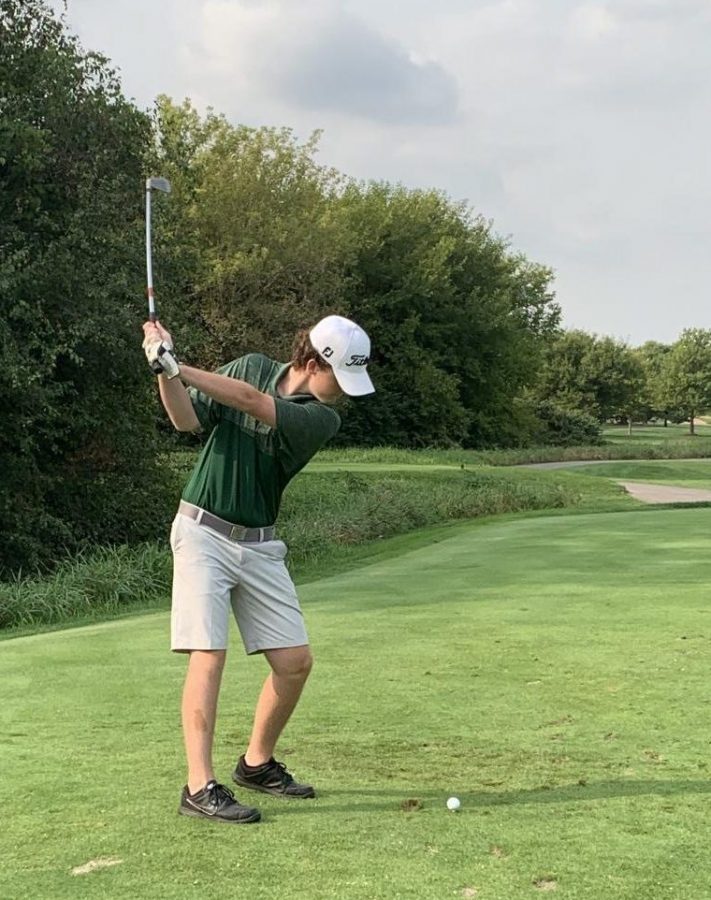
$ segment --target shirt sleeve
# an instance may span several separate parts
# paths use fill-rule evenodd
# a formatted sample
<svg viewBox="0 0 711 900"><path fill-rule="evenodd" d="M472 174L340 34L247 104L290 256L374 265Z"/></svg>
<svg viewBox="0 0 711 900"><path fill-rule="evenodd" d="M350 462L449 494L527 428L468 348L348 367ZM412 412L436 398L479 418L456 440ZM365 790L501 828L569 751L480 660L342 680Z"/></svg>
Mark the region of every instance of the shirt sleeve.
<svg viewBox="0 0 711 900"><path fill-rule="evenodd" d="M190 386L187 390L195 412L203 431L209 432L222 421L223 413L226 407L203 392ZM217 374L225 375L236 378L240 377L242 360L238 359L231 362L216 370Z"/></svg>
<svg viewBox="0 0 711 900"><path fill-rule="evenodd" d="M188 387L187 391L196 415L200 423L202 430L208 432L218 425L221 419L221 414L224 407L213 399L202 392L193 387Z"/></svg>
<svg viewBox="0 0 711 900"><path fill-rule="evenodd" d="M341 425L340 417L333 409L317 401L299 403L275 397L277 443L282 461L287 471L294 472L303 467L315 454L320 448L336 435Z"/></svg>

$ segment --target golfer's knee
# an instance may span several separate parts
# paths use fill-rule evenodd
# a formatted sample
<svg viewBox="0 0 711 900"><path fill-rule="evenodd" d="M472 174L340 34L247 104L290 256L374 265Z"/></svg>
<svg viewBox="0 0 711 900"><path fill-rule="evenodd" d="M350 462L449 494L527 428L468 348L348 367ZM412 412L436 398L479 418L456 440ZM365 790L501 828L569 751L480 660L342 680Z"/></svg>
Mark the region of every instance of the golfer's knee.
<svg viewBox="0 0 711 900"><path fill-rule="evenodd" d="M314 660L309 647L292 648L282 653L270 660L274 674L279 677L295 681L306 681L312 669Z"/></svg>
<svg viewBox="0 0 711 900"><path fill-rule="evenodd" d="M301 663L299 671L304 680L308 677L313 667L314 661L311 651L307 648L305 655Z"/></svg>

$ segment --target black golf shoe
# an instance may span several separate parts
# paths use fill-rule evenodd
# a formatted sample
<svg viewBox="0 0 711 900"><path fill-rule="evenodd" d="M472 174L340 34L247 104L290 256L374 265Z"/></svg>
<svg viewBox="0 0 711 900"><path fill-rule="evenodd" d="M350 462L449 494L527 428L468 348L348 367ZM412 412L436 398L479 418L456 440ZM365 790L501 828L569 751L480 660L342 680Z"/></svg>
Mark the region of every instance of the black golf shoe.
<svg viewBox="0 0 711 900"><path fill-rule="evenodd" d="M248 767L245 762L245 757L241 756L232 776L235 783L245 788L279 796L306 799L315 797L315 789L310 785L297 783L287 770L284 764L271 759L259 767Z"/></svg>
<svg viewBox="0 0 711 900"><path fill-rule="evenodd" d="M194 794L190 794L186 785L183 789L179 809L179 813L183 815L210 819L231 824L243 824L257 822L261 819L260 810L241 805L235 798L234 794L227 788L213 780L208 783L204 788Z"/></svg>

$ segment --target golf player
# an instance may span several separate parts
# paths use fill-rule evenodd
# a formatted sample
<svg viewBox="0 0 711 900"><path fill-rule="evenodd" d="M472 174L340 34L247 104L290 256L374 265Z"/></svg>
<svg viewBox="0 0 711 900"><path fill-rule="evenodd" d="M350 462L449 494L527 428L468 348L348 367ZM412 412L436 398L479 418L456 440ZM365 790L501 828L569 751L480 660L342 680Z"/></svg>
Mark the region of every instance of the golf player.
<svg viewBox="0 0 711 900"><path fill-rule="evenodd" d="M212 753L218 696L225 661L230 614L234 615L247 654L264 653L271 669L258 698L250 740L231 776L240 787L291 798L314 798L314 788L298 782L274 756L275 746L298 701L313 662L296 590L285 564L286 546L276 535L274 525L285 486L340 428L340 417L331 405L343 395L362 396L375 391L366 369L370 353L370 338L355 322L332 314L296 336L291 362L283 364L255 352L234 360L213 374L178 362L170 334L157 322L145 322L143 347L152 370L157 371L160 397L173 426L180 431L201 431L208 437L183 494L170 536L174 561L171 626L171 650L189 654L182 701L182 724L189 772L178 809L181 814L237 824L260 821L259 810L242 804L214 775Z"/></svg>

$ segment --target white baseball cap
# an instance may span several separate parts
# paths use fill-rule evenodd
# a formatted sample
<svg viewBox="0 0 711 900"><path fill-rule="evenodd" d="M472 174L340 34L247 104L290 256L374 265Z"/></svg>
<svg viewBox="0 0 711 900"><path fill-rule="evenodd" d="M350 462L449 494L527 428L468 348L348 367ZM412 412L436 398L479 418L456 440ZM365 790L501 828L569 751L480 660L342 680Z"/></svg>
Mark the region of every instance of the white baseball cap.
<svg viewBox="0 0 711 900"><path fill-rule="evenodd" d="M365 331L355 323L348 319L337 315L330 315L319 321L310 331L310 339L313 347L326 362L332 367L334 375L340 387L348 396L361 396L374 393L375 389L366 369L370 354L370 341Z"/></svg>

